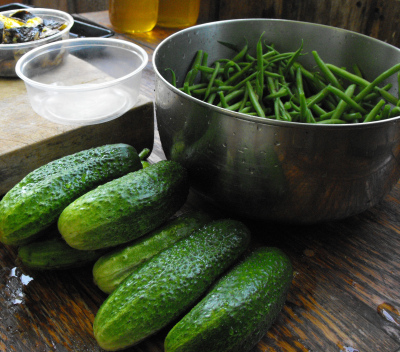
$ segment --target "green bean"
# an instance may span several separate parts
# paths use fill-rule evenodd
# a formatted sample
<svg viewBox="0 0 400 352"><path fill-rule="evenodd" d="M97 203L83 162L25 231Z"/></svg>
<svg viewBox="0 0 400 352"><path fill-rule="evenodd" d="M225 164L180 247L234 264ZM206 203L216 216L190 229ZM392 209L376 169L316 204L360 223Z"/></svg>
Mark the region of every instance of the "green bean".
<svg viewBox="0 0 400 352"><path fill-rule="evenodd" d="M207 67L208 59L208 53L204 51L203 50L203 54L202 58L199 68L200 71L200 67ZM205 72L201 71L200 72L201 78L201 82L203 83L207 82L207 76Z"/></svg>
<svg viewBox="0 0 400 352"><path fill-rule="evenodd" d="M362 114L360 112L357 112L353 113L345 113L342 115L342 119L348 122L352 122L361 120L362 118Z"/></svg>
<svg viewBox="0 0 400 352"><path fill-rule="evenodd" d="M264 79L264 69L263 52L262 37L264 34L263 32L259 39L257 45L257 70L256 87L256 91L260 101L261 101L263 95Z"/></svg>
<svg viewBox="0 0 400 352"><path fill-rule="evenodd" d="M339 119L328 119L326 120L322 120L315 122L318 124L344 124L347 122Z"/></svg>
<svg viewBox="0 0 400 352"><path fill-rule="evenodd" d="M381 118L381 119L385 119L389 118L389 113L390 115L391 108L390 104L386 104L383 109L382 111Z"/></svg>
<svg viewBox="0 0 400 352"><path fill-rule="evenodd" d="M300 119L304 121L306 121L307 117L307 104L303 88L303 82L301 68L297 68L296 73L296 81L298 93L298 95L300 103Z"/></svg>
<svg viewBox="0 0 400 352"><path fill-rule="evenodd" d="M237 102L231 105L227 105L229 106L225 108L232 111L238 111L240 107L241 103L240 101L238 102Z"/></svg>
<svg viewBox="0 0 400 352"><path fill-rule="evenodd" d="M220 106L222 106L224 108L228 108L228 105L225 99L224 95L222 91L219 91L218 93L220 100Z"/></svg>
<svg viewBox="0 0 400 352"><path fill-rule="evenodd" d="M216 78L217 77L220 66L220 63L216 61L215 68L214 72L213 72L209 82L206 90L204 99L207 99L210 94L213 83Z"/></svg>
<svg viewBox="0 0 400 352"><path fill-rule="evenodd" d="M383 99L379 101L372 110L368 113L363 122L369 122L373 121L378 114L381 109L385 104L385 102Z"/></svg>
<svg viewBox="0 0 400 352"><path fill-rule="evenodd" d="M357 64L354 64L353 67L354 73L361 78L363 78L363 76L359 67Z"/></svg>
<svg viewBox="0 0 400 352"><path fill-rule="evenodd" d="M332 86L327 86L327 89L331 92L336 95L341 99L343 100L350 106L358 111L359 111L362 113L366 113L367 111L360 105L348 95L346 95L346 93Z"/></svg>
<svg viewBox="0 0 400 352"><path fill-rule="evenodd" d="M316 123L316 121L310 109L307 108L306 113L307 114L306 117L306 122L309 123Z"/></svg>
<svg viewBox="0 0 400 352"><path fill-rule="evenodd" d="M344 113L348 106L348 104L347 100L343 99L341 99L338 104L331 117L331 119L340 119L343 113ZM353 96L356 86L357 85L353 84L349 86L344 93L344 96L350 98Z"/></svg>
<svg viewBox="0 0 400 352"><path fill-rule="evenodd" d="M198 83L200 84L192 85L188 87L189 91L194 92L196 92L196 94L200 94L197 92L200 91L203 89L205 90L205 87L208 85L205 83ZM182 88L178 88L183 91L183 87Z"/></svg>
<svg viewBox="0 0 400 352"><path fill-rule="evenodd" d="M276 91L264 97L264 99L269 99L280 98L288 95L289 93L287 88L286 87L282 87L279 91Z"/></svg>
<svg viewBox="0 0 400 352"><path fill-rule="evenodd" d="M229 79L225 81L225 85L229 85L237 80L237 79L246 74L246 72L250 70L254 65L253 63L248 63L247 66L240 71L235 74L229 78Z"/></svg>
<svg viewBox="0 0 400 352"><path fill-rule="evenodd" d="M189 89L189 82L187 81L185 81L183 86L183 90L186 94L191 95L191 93Z"/></svg>
<svg viewBox="0 0 400 352"><path fill-rule="evenodd" d="M282 75L280 73L276 73L268 71L269 70L264 70L264 76L268 77L277 78L282 78Z"/></svg>
<svg viewBox="0 0 400 352"><path fill-rule="evenodd" d="M239 112L244 113L248 113L254 110L253 106L247 106L239 110Z"/></svg>
<svg viewBox="0 0 400 352"><path fill-rule="evenodd" d="M335 87L339 89L343 90L343 88L337 79L333 74L329 68L325 63L320 57L316 51L312 51L312 55L313 55L315 60L321 71L330 83Z"/></svg>
<svg viewBox="0 0 400 352"><path fill-rule="evenodd" d="M253 73L241 81L231 88L229 92L231 92L235 90L239 89L244 86L245 86L246 82L251 80L256 77L258 73L256 72Z"/></svg>
<svg viewBox="0 0 400 352"><path fill-rule="evenodd" d="M376 86L383 81L399 71L400 69L400 63L393 66L382 73L376 78L366 87L355 97L355 101L357 101L358 102L362 100L364 96L365 96L373 90L375 86Z"/></svg>
<svg viewBox="0 0 400 352"><path fill-rule="evenodd" d="M400 104L400 72L398 72L397 75L397 79L398 91L398 95L399 101L397 105L398 107Z"/></svg>
<svg viewBox="0 0 400 352"><path fill-rule="evenodd" d="M236 69L236 73L237 72L241 71L241 69L239 65L233 61L231 60L227 60L229 61L225 64L223 72L225 79L229 79L229 75L232 71L233 72L235 71L231 69L233 68Z"/></svg>
<svg viewBox="0 0 400 352"><path fill-rule="evenodd" d="M302 40L301 45L297 51L291 56L283 72L284 76L288 73L293 64L297 59L298 57L301 53L303 49L303 42Z"/></svg>
<svg viewBox="0 0 400 352"><path fill-rule="evenodd" d="M192 71L191 76L189 80L189 85L191 85L193 84L199 70L198 68L200 65L202 61L203 54L203 50L198 50L195 57L194 61L192 65Z"/></svg>
<svg viewBox="0 0 400 352"><path fill-rule="evenodd" d="M325 110L318 105L315 104L308 108L315 112L318 116L321 116L327 113Z"/></svg>
<svg viewBox="0 0 400 352"><path fill-rule="evenodd" d="M244 109L246 104L248 101L248 89L245 89L244 94L244 96L238 109L239 111Z"/></svg>
<svg viewBox="0 0 400 352"><path fill-rule="evenodd" d="M186 83L186 85L188 90L188 88L190 84L192 75L195 73L194 69L192 69L188 71L185 77L184 82L184 87Z"/></svg>
<svg viewBox="0 0 400 352"><path fill-rule="evenodd" d="M317 104L323 100L330 92L326 87L313 96L308 98L307 101L307 106L308 108L312 108L315 104Z"/></svg>
<svg viewBox="0 0 400 352"><path fill-rule="evenodd" d="M228 42L222 41L218 41L218 43L234 51L239 52L238 46L235 44Z"/></svg>
<svg viewBox="0 0 400 352"><path fill-rule="evenodd" d="M208 98L209 99L205 99L207 103L212 104L213 104L217 95L217 93L215 92L213 93L211 93Z"/></svg>
<svg viewBox="0 0 400 352"><path fill-rule="evenodd" d="M193 86L189 88L194 94L199 95L205 95L207 91L208 87L206 86L207 87L202 86L205 84L198 84L199 88L197 88L193 90L191 88L197 86ZM228 92L231 90L232 86L218 86L216 87L211 87L210 92L208 93L212 93L220 91Z"/></svg>
<svg viewBox="0 0 400 352"><path fill-rule="evenodd" d="M397 72L400 71L400 64L396 64L381 74L371 82L368 81L343 69L342 69L328 63L327 65L331 71L342 77L359 85L364 87L363 90L353 99L357 102L361 101L368 94L377 87L377 85ZM378 90L381 92L381 89Z"/></svg>
<svg viewBox="0 0 400 352"><path fill-rule="evenodd" d="M199 65L201 66L198 66L199 71L210 74L213 74L215 70L215 68ZM219 70L218 74L222 74L223 73L223 69L217 69Z"/></svg>
<svg viewBox="0 0 400 352"><path fill-rule="evenodd" d="M363 78L357 75L353 74L342 68L340 68L335 65L327 63L326 66L330 71L338 76L347 80L352 83L354 83L360 86L366 86L371 82L369 82Z"/></svg>
<svg viewBox="0 0 400 352"><path fill-rule="evenodd" d="M320 119L323 120L331 119L332 116L334 112L334 110L327 112L326 113L319 116Z"/></svg>
<svg viewBox="0 0 400 352"><path fill-rule="evenodd" d="M174 72L171 68L167 68L164 70L171 72L172 78L172 82L171 82L174 87L177 87L177 85L175 71Z"/></svg>
<svg viewBox="0 0 400 352"><path fill-rule="evenodd" d="M399 99L398 99L384 89L383 88L375 87L375 90L377 90L381 96L389 102L393 104L394 105L399 105L400 103Z"/></svg>
<svg viewBox="0 0 400 352"><path fill-rule="evenodd" d="M251 84L248 80L246 83L246 87L248 91L249 98L254 107L255 110L260 117L265 117L265 114L260 104L259 103L258 98L255 93Z"/></svg>
<svg viewBox="0 0 400 352"><path fill-rule="evenodd" d="M232 61L237 62L241 60L246 54L248 50L248 44L246 40L246 43L244 47L242 49L232 60Z"/></svg>
<svg viewBox="0 0 400 352"><path fill-rule="evenodd" d="M394 107L391 111L389 115L390 118L400 116L400 107L396 107L398 106Z"/></svg>
<svg viewBox="0 0 400 352"><path fill-rule="evenodd" d="M237 90L230 93L225 96L224 97L226 103L229 103L230 101L235 99L244 95L245 89L240 89L242 90Z"/></svg>

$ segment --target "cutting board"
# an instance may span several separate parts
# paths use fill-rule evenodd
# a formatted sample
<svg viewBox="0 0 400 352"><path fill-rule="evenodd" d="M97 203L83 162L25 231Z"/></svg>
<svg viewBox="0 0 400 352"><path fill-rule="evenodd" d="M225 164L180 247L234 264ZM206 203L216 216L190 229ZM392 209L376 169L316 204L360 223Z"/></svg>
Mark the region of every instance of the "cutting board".
<svg viewBox="0 0 400 352"><path fill-rule="evenodd" d="M154 137L154 111L153 102L147 97L140 95L138 103L129 111L122 116L114 120L100 124L85 126L56 124L43 118L34 112L30 105L25 86L23 80L14 79L0 79L0 196L4 194L27 174L38 167L58 158L88 148L113 143L127 143L133 145L139 152L144 148L152 149Z"/></svg>

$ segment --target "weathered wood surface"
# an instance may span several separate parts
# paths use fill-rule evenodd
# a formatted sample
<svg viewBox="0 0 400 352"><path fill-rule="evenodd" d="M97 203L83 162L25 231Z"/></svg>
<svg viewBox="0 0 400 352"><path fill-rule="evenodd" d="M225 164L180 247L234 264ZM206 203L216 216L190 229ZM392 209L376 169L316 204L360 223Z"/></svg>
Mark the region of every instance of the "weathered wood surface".
<svg viewBox="0 0 400 352"><path fill-rule="evenodd" d="M341 221L309 226L297 226L279 225L257 222L246 222L252 231L255 245L262 244L280 247L292 260L295 272L292 285L285 307L271 329L251 352L400 352L400 182L378 206L357 216ZM21 352L30 351L100 351L93 337L91 326L98 308L105 297L92 283L90 266L85 269L46 273L22 270L16 263L16 249L0 245L0 350ZM169 327L144 342L127 350L133 352L163 352L163 339ZM150 54L160 40L169 33L157 29L147 34L125 37L145 46ZM154 93L154 75L150 62L144 76L143 91L151 98ZM199 208L215 213L215 209L204 203L191 194L184 209ZM155 162L163 158L161 146L156 133L151 161ZM109 26L107 13L84 14L93 20Z"/></svg>
<svg viewBox="0 0 400 352"><path fill-rule="evenodd" d="M396 0L302 0L295 1L289 0L267 0L261 1L255 0L243 1L221 0L202 0L202 6L199 18L199 22L204 22L237 18L271 18L297 20L334 26L365 34L384 41L396 46L400 47L400 37L399 33L400 23L400 1Z"/></svg>

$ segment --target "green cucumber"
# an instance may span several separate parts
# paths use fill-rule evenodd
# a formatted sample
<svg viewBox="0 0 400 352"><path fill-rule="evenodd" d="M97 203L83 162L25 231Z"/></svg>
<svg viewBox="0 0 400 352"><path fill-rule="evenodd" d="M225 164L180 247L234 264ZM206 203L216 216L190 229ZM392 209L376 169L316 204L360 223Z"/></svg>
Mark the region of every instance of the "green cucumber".
<svg viewBox="0 0 400 352"><path fill-rule="evenodd" d="M73 248L84 250L93 250L116 246L133 240L153 230L165 222L178 210L182 207L188 197L189 187L187 171L179 163L164 160L157 163L104 184L85 194L66 207L61 214L58 221L58 228L65 241Z"/></svg>
<svg viewBox="0 0 400 352"><path fill-rule="evenodd" d="M93 267L93 276L95 284L104 292L108 294L114 291L119 284L139 265L147 261L182 238L186 237L193 231L211 220L211 217L205 213L198 211L185 214L175 218L141 238L126 246L119 248L101 256L95 263Z"/></svg>
<svg viewBox="0 0 400 352"><path fill-rule="evenodd" d="M86 150L60 158L38 168L27 175L6 194L0 202L0 241L9 245L19 245L32 241L38 233L55 222L65 207L81 195L101 184L142 168L141 162L137 152L133 147L125 144L116 144L103 146Z"/></svg>
<svg viewBox="0 0 400 352"><path fill-rule="evenodd" d="M277 248L262 247L255 250L243 261L231 270L218 281L201 301L174 326L166 336L164 347L166 352L246 352L251 350L263 337L283 308L293 276L293 270L289 258Z"/></svg>
<svg viewBox="0 0 400 352"><path fill-rule="evenodd" d="M225 219L210 222L149 260L132 273L103 303L96 315L93 326L94 335L99 345L105 350L112 351L134 345L163 328L192 306L219 276L231 266L248 247L250 240L250 232L244 224L238 221Z"/></svg>
<svg viewBox="0 0 400 352"><path fill-rule="evenodd" d="M32 242L19 247L17 261L29 268L39 270L47 270L66 269L80 267L93 262L105 253L103 250L93 251L83 251L72 248L61 238L54 238L45 240Z"/></svg>

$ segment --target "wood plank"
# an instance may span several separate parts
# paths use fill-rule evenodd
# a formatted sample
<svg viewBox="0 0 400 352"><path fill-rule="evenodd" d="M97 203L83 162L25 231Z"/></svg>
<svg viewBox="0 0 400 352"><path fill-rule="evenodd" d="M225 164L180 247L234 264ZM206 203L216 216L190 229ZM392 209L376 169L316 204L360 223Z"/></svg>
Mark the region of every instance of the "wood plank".
<svg viewBox="0 0 400 352"><path fill-rule="evenodd" d="M397 34L397 30L400 25L400 2L396 0L382 0L378 1L372 0L360 1L328 0L324 1L312 0L291 1L289 0L239 1L220 0L217 19L221 20L237 18L271 18L295 20L316 23L333 26L350 30L370 36L400 47L400 38Z"/></svg>

